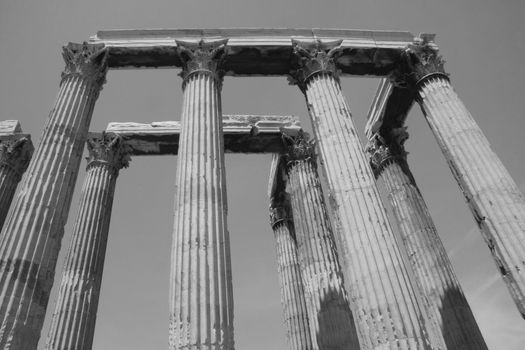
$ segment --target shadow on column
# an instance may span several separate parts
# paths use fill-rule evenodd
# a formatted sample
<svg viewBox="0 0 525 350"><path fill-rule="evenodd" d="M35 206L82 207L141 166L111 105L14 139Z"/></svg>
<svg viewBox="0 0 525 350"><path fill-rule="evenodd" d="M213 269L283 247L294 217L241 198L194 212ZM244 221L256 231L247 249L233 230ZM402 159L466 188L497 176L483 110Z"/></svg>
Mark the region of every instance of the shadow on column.
<svg viewBox="0 0 525 350"><path fill-rule="evenodd" d="M442 321L441 329L447 348L452 350L457 349L487 349L480 330L469 307L458 307L458 305L468 305L462 290L453 287L447 289L441 301L442 304L439 310L441 315ZM468 339L468 344L466 343L457 343L457 339ZM468 338L463 335L467 334Z"/></svg>
<svg viewBox="0 0 525 350"><path fill-rule="evenodd" d="M317 336L317 344L320 350L343 350L343 346L338 348L336 344L347 344L351 346L345 347L344 350L356 350L360 349L356 328L352 312L350 308L347 296L339 290L330 288L323 296L317 317L319 325L319 330ZM347 320L348 316L351 322L340 322L343 320ZM350 325L350 329L344 326L345 324Z"/></svg>

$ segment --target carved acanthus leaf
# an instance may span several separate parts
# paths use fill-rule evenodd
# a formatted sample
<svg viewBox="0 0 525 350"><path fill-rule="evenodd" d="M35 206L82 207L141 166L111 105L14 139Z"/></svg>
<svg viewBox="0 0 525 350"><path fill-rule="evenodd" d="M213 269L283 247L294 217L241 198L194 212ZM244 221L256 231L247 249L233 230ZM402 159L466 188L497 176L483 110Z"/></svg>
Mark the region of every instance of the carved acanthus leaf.
<svg viewBox="0 0 525 350"><path fill-rule="evenodd" d="M289 167L299 161L309 161L315 164L316 160L315 147L315 141L309 137L308 133L301 130L297 135L293 137L283 133L283 141L285 145L286 152L284 156L286 161L287 167Z"/></svg>
<svg viewBox="0 0 525 350"><path fill-rule="evenodd" d="M277 194L277 197L272 197L269 212L271 225L274 229L277 224L285 222L293 222L293 218L291 206L289 197L287 193L282 192Z"/></svg>
<svg viewBox="0 0 525 350"><path fill-rule="evenodd" d="M178 54L183 64L183 71L180 73L185 83L190 75L200 72L212 75L216 81L220 84L224 73L221 66L225 56L225 50L228 40L229 39L223 39L208 41L202 39L198 42L192 41L184 41L176 40Z"/></svg>
<svg viewBox="0 0 525 350"><path fill-rule="evenodd" d="M295 59L292 64L293 69L290 72L289 80L290 84L297 84L303 91L309 79L320 73L329 73L338 79L339 71L334 60L340 55L342 49L341 46L342 40L330 41L321 41L320 39L305 41L292 39L293 54Z"/></svg>
<svg viewBox="0 0 525 350"><path fill-rule="evenodd" d="M392 75L392 81L395 85L402 86L417 86L427 79L434 76L441 76L448 79L448 75L444 69L444 65L445 61L436 49L426 41L424 40L410 45L404 50L402 57L402 63L401 68Z"/></svg>
<svg viewBox="0 0 525 350"><path fill-rule="evenodd" d="M21 176L26 170L31 158L34 148L29 138L23 137L18 139L12 140L0 140L0 166L6 166L14 170L17 174Z"/></svg>
<svg viewBox="0 0 525 350"><path fill-rule="evenodd" d="M370 154L370 163L375 174L377 176L387 164L396 161L401 161L406 162L406 157L407 153L404 148L404 143L408 137L408 132L406 131L407 127L400 127L398 128L394 128L383 134L377 133L370 139L366 147L366 151Z"/></svg>
<svg viewBox="0 0 525 350"><path fill-rule="evenodd" d="M87 144L89 155L87 158L88 162L88 167L97 164L107 165L113 168L117 171L122 168L127 168L131 159L130 152L130 148L119 135L111 133L104 133L100 137L88 139Z"/></svg>
<svg viewBox="0 0 525 350"><path fill-rule="evenodd" d="M89 44L85 42L81 44L75 43L70 43L66 46L63 47L63 57L66 65L62 75L62 81L68 77L74 75L78 75L90 80L102 86L105 82L107 70L108 51L103 44Z"/></svg>

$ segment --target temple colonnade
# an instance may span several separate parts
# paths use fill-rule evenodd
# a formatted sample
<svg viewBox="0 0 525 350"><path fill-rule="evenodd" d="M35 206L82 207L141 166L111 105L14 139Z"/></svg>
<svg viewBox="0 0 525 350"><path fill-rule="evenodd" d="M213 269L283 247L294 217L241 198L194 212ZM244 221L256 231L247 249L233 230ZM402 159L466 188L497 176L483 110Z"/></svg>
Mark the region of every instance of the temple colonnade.
<svg viewBox="0 0 525 350"><path fill-rule="evenodd" d="M0 236L0 349L36 349L44 321L62 239L84 147L87 141L89 158L77 216L45 349L91 349L113 200L118 174L134 155L178 153L175 189L169 304L169 349L234 349L233 291L224 158L225 152L275 153L270 178L270 216L277 249L277 263L288 343L291 349L486 349L486 345L407 162L404 141L408 138L404 121L408 109L392 117L388 106L418 103L460 187L519 311L524 315L525 202L521 193L452 87L432 35L413 36L408 33L381 33L319 30L317 35L293 29L289 34L270 30L247 34L239 30L210 33L172 30L102 32L88 43L64 46L65 67L57 97L33 156L26 137L11 143L0 138L0 193L6 193L0 203L0 220L5 218ZM182 114L176 130L163 124L154 130L126 133L119 129L95 135L88 134L95 104L110 68L164 66L181 68L183 96ZM230 125L222 114L221 92L224 75L283 75L303 93L312 125L312 138L293 122L280 118L230 118ZM341 76L367 74L386 77L378 91L377 108L372 107L367 128L368 144L362 145L340 83ZM377 181L383 182L388 202L383 204ZM385 205L392 206L395 222L389 222ZM394 223L402 239L395 236Z"/></svg>

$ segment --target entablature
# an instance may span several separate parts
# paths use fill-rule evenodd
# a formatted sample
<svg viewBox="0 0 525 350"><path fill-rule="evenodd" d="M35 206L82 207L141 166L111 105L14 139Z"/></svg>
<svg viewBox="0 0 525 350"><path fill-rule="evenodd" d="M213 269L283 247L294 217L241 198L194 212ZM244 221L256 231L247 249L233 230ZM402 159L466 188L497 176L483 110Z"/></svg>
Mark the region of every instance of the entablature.
<svg viewBox="0 0 525 350"><path fill-rule="evenodd" d="M409 45L424 39L437 49L433 42L434 34L423 34L417 37L408 32L335 29L239 29L160 29L100 31L89 39L91 43L103 44L109 49L109 68L140 68L181 67L182 63L177 53L176 41L207 40L228 39L223 67L229 76L269 75L276 76L289 74L293 60L292 39L301 40L341 41L341 53L338 57L336 63L342 74L383 76L389 74L399 60L402 52Z"/></svg>
<svg viewBox="0 0 525 350"><path fill-rule="evenodd" d="M223 115L223 126L224 148L226 153L282 153L284 149L282 138L283 133L293 137L302 130L298 118L294 116L252 115ZM130 150L130 155L177 155L181 128L180 121L166 121L165 122L141 123L128 122L110 123L104 132L117 134L121 136ZM101 133L91 132L89 138L100 138Z"/></svg>
<svg viewBox="0 0 525 350"><path fill-rule="evenodd" d="M4 142L13 142L22 139L26 139L31 152L32 153L34 148L31 139L31 135L23 133L20 122L17 120L5 120L0 122L0 143Z"/></svg>
<svg viewBox="0 0 525 350"><path fill-rule="evenodd" d="M368 113L367 119L367 123L365 127L365 135L369 141L377 134L381 135L390 130L403 127L407 116L414 102L414 91L408 88L396 86L387 78L383 78L380 82L375 96Z"/></svg>

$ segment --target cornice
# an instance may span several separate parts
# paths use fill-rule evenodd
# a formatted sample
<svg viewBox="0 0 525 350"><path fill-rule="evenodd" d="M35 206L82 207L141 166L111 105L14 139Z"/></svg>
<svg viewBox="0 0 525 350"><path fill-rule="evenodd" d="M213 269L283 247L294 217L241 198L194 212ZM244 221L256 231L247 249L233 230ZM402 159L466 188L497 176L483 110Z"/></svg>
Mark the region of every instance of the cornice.
<svg viewBox="0 0 525 350"><path fill-rule="evenodd" d="M336 64L343 75L387 76L396 68L402 53L406 47L419 39L409 32L338 29L283 29L253 28L234 28L232 29L158 29L101 31L90 39L91 43L105 45L109 52L108 64L110 68L135 68L182 67L183 63L180 59L177 50L177 41L199 42L199 40L210 41L228 37L228 44L223 66L226 76L289 76L293 59L293 41L316 41L327 42L340 41L341 53Z"/></svg>

